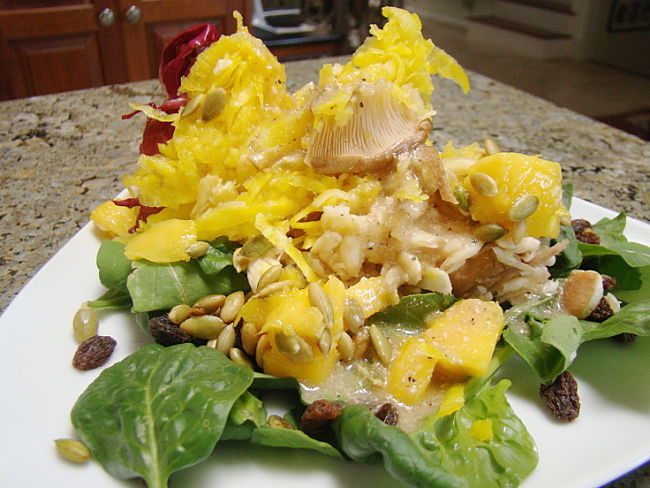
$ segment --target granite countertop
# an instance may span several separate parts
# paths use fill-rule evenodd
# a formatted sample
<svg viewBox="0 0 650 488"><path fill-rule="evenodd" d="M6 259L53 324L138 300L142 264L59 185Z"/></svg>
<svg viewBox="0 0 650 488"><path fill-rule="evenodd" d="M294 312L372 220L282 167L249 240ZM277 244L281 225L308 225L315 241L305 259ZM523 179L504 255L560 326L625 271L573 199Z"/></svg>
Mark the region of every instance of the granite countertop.
<svg viewBox="0 0 650 488"><path fill-rule="evenodd" d="M12 299L45 262L87 222L90 209L121 191L120 177L134 168L144 119L142 115L122 121L120 115L129 112L128 101L162 101L164 96L154 80L0 103L0 166L4 175L0 182L0 310L4 310ZM505 150L541 155L562 164L565 181L576 184L576 196L650 222L650 143L477 74L470 73L471 92L467 95L449 81L437 79L432 102L438 113L434 118L433 140L440 147L451 138L458 147L490 136ZM294 89L317 78L322 60L288 63L287 68L289 88ZM625 488L650 486L650 464L609 487Z"/></svg>

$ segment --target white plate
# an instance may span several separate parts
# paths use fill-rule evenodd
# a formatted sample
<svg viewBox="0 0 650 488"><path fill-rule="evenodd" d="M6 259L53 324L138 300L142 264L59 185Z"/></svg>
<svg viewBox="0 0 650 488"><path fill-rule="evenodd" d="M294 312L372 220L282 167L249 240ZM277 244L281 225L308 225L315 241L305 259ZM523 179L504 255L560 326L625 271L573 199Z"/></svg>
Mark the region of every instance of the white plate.
<svg viewBox="0 0 650 488"><path fill-rule="evenodd" d="M46 486L71 488L141 486L136 482L120 482L107 475L96 462L78 466L63 461L54 450L53 439L74 436L68 415L76 398L97 375L98 371L78 372L69 365L76 347L71 331L71 320L82 301L95 298L102 292L94 265L98 239L88 224L43 267L15 299L0 319L0 339L3 343L0 364L0 486L13 488ZM527 367L510 368L509 376L514 380L509 399L537 442L540 458L538 469L522 484L523 488L571 487L597 487L631 470L650 458L650 339L644 338L625 348L608 340L584 345L572 369L579 382L582 410L579 418L571 424L561 424L550 417L537 399L537 381ZM223 443L206 462L179 473L172 478L174 488L232 488L258 487L304 488L393 487L397 484L379 467L346 463L305 451L261 448L241 443ZM149 341L127 313L103 314L99 333L117 338L118 346L109 364L113 364ZM577 199L572 209L572 214L594 221L616 213ZM650 244L650 225L630 218L626 234L633 240Z"/></svg>

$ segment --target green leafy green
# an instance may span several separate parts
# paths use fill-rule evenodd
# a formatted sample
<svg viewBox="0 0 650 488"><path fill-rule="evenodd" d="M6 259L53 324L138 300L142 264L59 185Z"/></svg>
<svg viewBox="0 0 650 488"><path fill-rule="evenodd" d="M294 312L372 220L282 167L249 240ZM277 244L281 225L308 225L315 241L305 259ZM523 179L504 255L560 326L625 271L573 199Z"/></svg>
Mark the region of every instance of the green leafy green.
<svg viewBox="0 0 650 488"><path fill-rule="evenodd" d="M431 313L444 310L452 305L457 299L452 295L448 295L437 293L428 293L424 294L418 294L408 295L400 299L399 303L373 315L368 319L371 323L397 325L404 328L418 330L426 328L425 320Z"/></svg>
<svg viewBox="0 0 650 488"><path fill-rule="evenodd" d="M119 290L109 289L97 299L87 302L88 306L95 309L101 310L122 309L131 307L132 303L130 295L126 292Z"/></svg>
<svg viewBox="0 0 650 488"><path fill-rule="evenodd" d="M583 342L590 340L605 338L614 336L623 333L630 333L642 336L650 336L650 296L644 299L624 306L618 313L601 323L585 321L580 322L583 329Z"/></svg>
<svg viewBox="0 0 650 488"><path fill-rule="evenodd" d="M220 440L245 440L250 439L254 430L258 427L264 425L267 416L266 409L263 402L249 391L247 391L236 401L231 410L223 433Z"/></svg>
<svg viewBox="0 0 650 488"><path fill-rule="evenodd" d="M197 259L197 261L204 273L211 276L219 273L225 268L232 265L232 255L239 245L229 241L225 238L219 238L209 243L210 247L205 255Z"/></svg>
<svg viewBox="0 0 650 488"><path fill-rule="evenodd" d="M221 435L233 405L251 384L253 375L249 369L232 363L222 354L214 349L183 344L166 348L155 343L144 347L120 362L104 370L79 398L73 408L71 416L74 427L93 455L111 475L121 479L140 477L145 479L149 488L167 488L169 476L175 471L194 464L209 456Z"/></svg>
<svg viewBox="0 0 650 488"><path fill-rule="evenodd" d="M554 278L564 277L568 275L573 269L577 269L580 265L582 261L582 254L579 248L575 233L571 226L562 226L560 228L559 234L556 242L568 241L568 245L557 257L556 264L550 269L551 273Z"/></svg>
<svg viewBox="0 0 650 488"><path fill-rule="evenodd" d="M313 450L332 457L342 458L341 453L333 446L329 443L312 438L305 433L299 430L279 427L274 427L267 425L262 425L254 430L251 437L251 442L257 444L272 447L280 447Z"/></svg>
<svg viewBox="0 0 650 488"><path fill-rule="evenodd" d="M99 278L101 283L107 288L111 290L117 290L127 293L127 279L132 270L131 261L125 257L124 252L125 245L119 242L111 240L103 240L100 245L96 258L96 262L99 272Z"/></svg>
<svg viewBox="0 0 650 488"><path fill-rule="evenodd" d="M127 281L127 286L133 301L133 312L139 312L169 309L176 305L183 303L192 305L198 298L215 293L228 294L237 290L247 289L247 280L245 276L236 272L232 266L225 267L222 271L213 276L205 274L195 259L188 262L156 263L140 260L133 262L134 269Z"/></svg>
<svg viewBox="0 0 650 488"><path fill-rule="evenodd" d="M347 406L335 423L335 428L342 450L356 462L377 462L382 460L388 472L399 481L410 487L511 487L518 486L537 464L536 450L532 439L521 421L511 409L505 397L505 392L510 383L505 379L492 388L487 381L476 395L469 399L464 407L450 415L427 423L423 428L411 434L407 434L397 427L386 425L378 419L365 407L357 405ZM480 440L471 435L471 427L477 420L489 420L492 424L493 437L489 440Z"/></svg>

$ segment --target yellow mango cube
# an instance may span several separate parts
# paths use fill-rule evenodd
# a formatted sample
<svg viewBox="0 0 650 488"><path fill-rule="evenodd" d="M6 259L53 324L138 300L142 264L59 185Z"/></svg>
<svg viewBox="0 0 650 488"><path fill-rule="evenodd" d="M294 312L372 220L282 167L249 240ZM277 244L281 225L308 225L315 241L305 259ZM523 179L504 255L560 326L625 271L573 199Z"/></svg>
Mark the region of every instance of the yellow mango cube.
<svg viewBox="0 0 650 488"><path fill-rule="evenodd" d="M170 219L162 222L153 223L130 238L125 247L125 256L132 260L145 259L149 261L160 263L167 263L179 261L189 261L190 257L185 251L189 245L197 241L195 222L191 220Z"/></svg>
<svg viewBox="0 0 650 488"><path fill-rule="evenodd" d="M96 207L91 213L91 218L98 228L103 232L107 233L111 237L117 237L124 238L129 236L129 230L135 225L138 212L138 208L128 208L124 206L118 206L109 200Z"/></svg>
<svg viewBox="0 0 650 488"><path fill-rule="evenodd" d="M442 355L426 338L417 336L409 339L400 347L395 360L390 365L388 374L387 391L400 402L410 405L417 403L425 393L430 382L435 367Z"/></svg>
<svg viewBox="0 0 650 488"><path fill-rule="evenodd" d="M395 305L399 301L399 297L394 293L386 289L381 278L382 277L369 277L371 278L362 277L357 283L346 290L347 297L355 298L362 307L364 318L367 318L373 314L382 310L391 305Z"/></svg>
<svg viewBox="0 0 650 488"><path fill-rule="evenodd" d="M536 197L539 203L537 209L525 219L527 227L526 235L534 237L547 237L554 238L558 236L561 217L569 215L562 203L562 181L560 164L537 157L515 153L497 153L483 158L469 168L469 173L462 184L469 193L471 218L483 224L498 224L511 231L515 224L509 212L515 202L529 195ZM472 176L478 173L489 176L496 184L496 194L493 196L477 190L472 183Z"/></svg>
<svg viewBox="0 0 650 488"><path fill-rule="evenodd" d="M427 329L423 334L427 341L434 345L443 355L436 366L453 377L482 376L486 374L497 342L504 326L504 319L501 307L495 302L484 301L477 299L466 299L457 302L440 314L427 321Z"/></svg>

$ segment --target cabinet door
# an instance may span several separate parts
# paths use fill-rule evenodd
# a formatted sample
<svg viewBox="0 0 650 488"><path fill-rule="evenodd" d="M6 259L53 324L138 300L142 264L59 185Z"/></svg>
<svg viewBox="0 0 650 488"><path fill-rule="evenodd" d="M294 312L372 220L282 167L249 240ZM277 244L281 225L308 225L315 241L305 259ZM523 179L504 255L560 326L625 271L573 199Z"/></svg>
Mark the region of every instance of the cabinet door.
<svg viewBox="0 0 650 488"><path fill-rule="evenodd" d="M165 44L181 31L198 23L210 23L215 25L222 34L229 34L235 32L236 24L232 16L234 10L239 10L247 24L250 18L249 0L118 0L124 40L124 47L127 55L129 79L133 81L157 77L160 54Z"/></svg>
<svg viewBox="0 0 650 488"><path fill-rule="evenodd" d="M120 42L120 34L118 25L103 27L98 22L98 12L107 5L112 5L112 0L70 0L55 2L21 2L24 8L0 8L0 63L8 68L0 78L0 90L5 98L24 97L99 86L108 83L126 81L126 64Z"/></svg>

